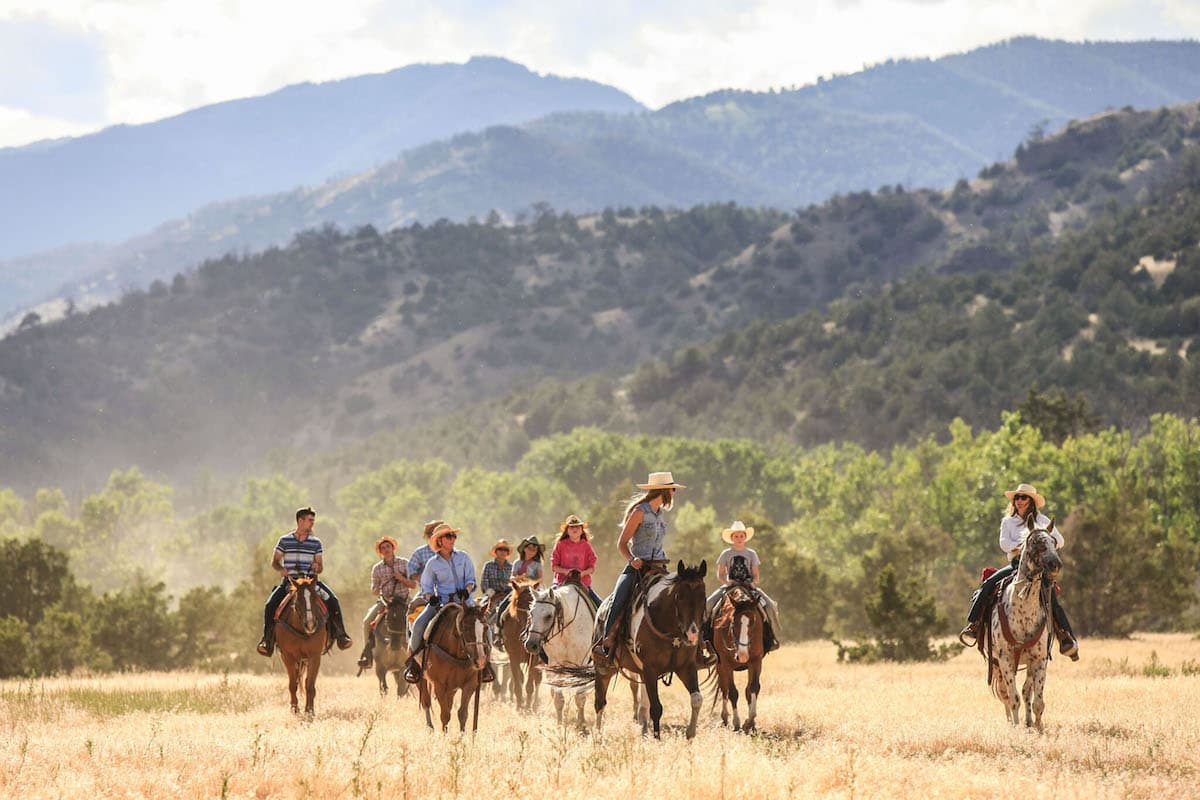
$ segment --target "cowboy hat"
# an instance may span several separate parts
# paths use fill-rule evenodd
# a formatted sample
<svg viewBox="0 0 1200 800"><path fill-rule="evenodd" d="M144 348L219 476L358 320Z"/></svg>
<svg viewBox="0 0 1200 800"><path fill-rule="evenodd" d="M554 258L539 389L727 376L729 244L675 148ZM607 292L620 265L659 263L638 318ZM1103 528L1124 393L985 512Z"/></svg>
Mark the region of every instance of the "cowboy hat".
<svg viewBox="0 0 1200 800"><path fill-rule="evenodd" d="M449 525L443 522L437 525L430 534L430 544L435 550L441 537L449 533L457 534L460 530Z"/></svg>
<svg viewBox="0 0 1200 800"><path fill-rule="evenodd" d="M675 483L671 472L666 471L664 472L654 472L650 473L646 484L636 484L638 488L645 490L666 489L679 489L688 488L684 485Z"/></svg>
<svg viewBox="0 0 1200 800"><path fill-rule="evenodd" d="M723 539L726 543L732 544L732 534L735 532L745 532L747 542L754 536L754 527L747 528L742 521L739 520L734 522L731 526L723 531L721 535Z"/></svg>
<svg viewBox="0 0 1200 800"><path fill-rule="evenodd" d="M423 538L428 539L430 538L435 528L445 523L444 521L439 519L431 520L425 523L423 527Z"/></svg>
<svg viewBox="0 0 1200 800"><path fill-rule="evenodd" d="M501 538L491 547L490 554L495 558L497 549L503 548L508 550L511 554L512 548L509 542L505 539Z"/></svg>
<svg viewBox="0 0 1200 800"><path fill-rule="evenodd" d="M580 519L577 515L571 513L560 526L560 532L565 532L568 527L575 526L580 526L586 531L588 527L588 524Z"/></svg>
<svg viewBox="0 0 1200 800"><path fill-rule="evenodd" d="M382 557L381 548L384 543L390 543L393 549L393 553L397 552L398 546L397 540L389 536L382 536L375 544L375 552Z"/></svg>
<svg viewBox="0 0 1200 800"><path fill-rule="evenodd" d="M1005 495L1011 503L1016 495L1025 495L1032 498L1037 509L1041 509L1046 502L1046 498L1037 492L1036 488L1029 484L1022 483L1014 490L1006 491Z"/></svg>
<svg viewBox="0 0 1200 800"><path fill-rule="evenodd" d="M539 555L544 553L545 545L539 542L536 536L531 536L521 540L517 547L517 555L524 560L524 551L526 547L531 545L537 548Z"/></svg>

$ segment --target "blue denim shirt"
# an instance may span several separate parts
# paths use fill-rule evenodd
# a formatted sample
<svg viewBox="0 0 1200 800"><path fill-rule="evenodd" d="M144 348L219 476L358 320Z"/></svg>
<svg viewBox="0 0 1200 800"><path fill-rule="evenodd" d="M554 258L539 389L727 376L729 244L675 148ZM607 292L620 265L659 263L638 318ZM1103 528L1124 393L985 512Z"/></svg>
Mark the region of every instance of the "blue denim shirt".
<svg viewBox="0 0 1200 800"><path fill-rule="evenodd" d="M442 603L448 602L455 591L467 589L476 585L476 576L474 566L469 556L463 551L456 550L452 552L449 560L435 554L424 567L421 576L420 585L423 593L436 596ZM474 606L473 599L468 596L466 605Z"/></svg>
<svg viewBox="0 0 1200 800"><path fill-rule="evenodd" d="M666 560L666 555L663 546L666 533L666 523L663 517L664 510L660 507L657 513L653 511L649 503L640 503L636 508L642 511L643 517L642 521L634 533L629 543L630 552L636 557L644 560Z"/></svg>

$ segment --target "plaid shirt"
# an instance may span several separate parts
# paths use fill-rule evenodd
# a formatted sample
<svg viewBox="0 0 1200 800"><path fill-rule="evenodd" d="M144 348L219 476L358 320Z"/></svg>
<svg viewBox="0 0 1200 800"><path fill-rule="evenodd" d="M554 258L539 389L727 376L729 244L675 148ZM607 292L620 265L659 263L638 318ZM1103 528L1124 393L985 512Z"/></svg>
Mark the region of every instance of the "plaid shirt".
<svg viewBox="0 0 1200 800"><path fill-rule="evenodd" d="M406 578L408 573L408 562L405 558L395 557L391 566L381 560L373 566L371 576L371 594L376 597L381 595L386 599L391 599L398 596L403 597L407 596L409 592L407 585L398 583L396 577Z"/></svg>
<svg viewBox="0 0 1200 800"><path fill-rule="evenodd" d="M502 594L510 590L510 580L513 563L506 561L502 567L493 559L486 562L483 568L480 588L485 592L490 588Z"/></svg>

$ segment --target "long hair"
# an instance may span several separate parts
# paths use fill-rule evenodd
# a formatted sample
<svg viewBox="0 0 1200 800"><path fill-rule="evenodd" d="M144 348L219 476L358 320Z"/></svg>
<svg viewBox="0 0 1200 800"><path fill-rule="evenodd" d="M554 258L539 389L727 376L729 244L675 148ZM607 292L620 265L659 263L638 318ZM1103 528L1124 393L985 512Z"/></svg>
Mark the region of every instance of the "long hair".
<svg viewBox="0 0 1200 800"><path fill-rule="evenodd" d="M667 489L653 489L640 493L634 494L626 507L622 516L622 520L619 526L623 529L625 524L633 510L639 505L652 500L657 497L663 497L663 502L661 508L668 510L671 509L673 501L673 490Z"/></svg>
<svg viewBox="0 0 1200 800"><path fill-rule="evenodd" d="M586 526L582 526L580 541L590 541L590 535ZM558 541L569 539L569 534L566 528L564 528L556 539Z"/></svg>

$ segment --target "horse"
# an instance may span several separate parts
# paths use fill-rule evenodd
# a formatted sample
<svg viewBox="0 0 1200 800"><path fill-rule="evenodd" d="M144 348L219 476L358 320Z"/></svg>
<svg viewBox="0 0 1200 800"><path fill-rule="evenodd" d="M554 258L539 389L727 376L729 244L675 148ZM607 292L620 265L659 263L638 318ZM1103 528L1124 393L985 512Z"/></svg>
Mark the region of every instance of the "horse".
<svg viewBox="0 0 1200 800"><path fill-rule="evenodd" d="M376 620L373 631L374 640L375 672L378 680L381 695L388 694L387 675L390 671L397 686L397 697L406 696L409 686L401 677L409 652L408 639L407 596L398 596L387 601L384 613Z"/></svg>
<svg viewBox="0 0 1200 800"><path fill-rule="evenodd" d="M426 663L420 683L419 703L425 711L427 726L433 728L431 709L432 697L436 696L440 707L441 730L447 732L455 693L462 692L458 715L460 730L464 732L469 711L468 701L474 694L475 710L473 730L477 729L479 692L481 687L481 672L489 660L491 641L484 610L477 606L466 606L459 602L451 602L446 605L431 622L428 629L425 653Z"/></svg>
<svg viewBox="0 0 1200 800"><path fill-rule="evenodd" d="M288 672L291 711L298 714L298 687L302 674L305 680L305 713L311 716L314 710L315 686L323 653L328 649L327 619L328 611L317 591L317 580L315 576L288 577L290 587L288 595L281 604L275 620L275 639L280 656Z"/></svg>
<svg viewBox="0 0 1200 800"><path fill-rule="evenodd" d="M1025 710L1025 725L1042 729L1043 693L1051 647L1051 593L1062 565L1053 535L1053 519L1046 529L1036 528L1031 516L1018 567L1012 581L1005 586L991 613L991 624L986 637L989 668L988 680L994 694L1005 706L1007 720L1017 726L1020 721L1020 705L1016 685L1017 673L1022 663L1026 664L1027 674L1022 690Z"/></svg>
<svg viewBox="0 0 1200 800"><path fill-rule="evenodd" d="M551 665L583 666L588 662L597 611L587 590L575 574L560 586L534 592L527 624L523 633L523 642L526 653L537 654L539 649L544 650ZM577 723L581 729L585 726L584 709L587 692L586 687L576 691ZM564 697L563 688L553 686L552 691L558 724L563 724Z"/></svg>
<svg viewBox="0 0 1200 800"><path fill-rule="evenodd" d="M717 695L722 699L721 717L723 726L729 723L728 704L733 704L733 730L752 731L755 727L756 708L759 691L763 656L765 652L764 629L765 616L753 591L736 584L725 595L713 615L713 643L717 658L717 686L714 696L714 705ZM734 679L735 671L747 671L746 695L748 714L745 724L740 726L738 707L738 691Z"/></svg>
<svg viewBox="0 0 1200 800"><path fill-rule="evenodd" d="M601 733L609 686L619 671L637 687L637 718L641 723L644 736L652 726L654 738L660 738L662 708L657 685L660 678L667 684L675 675L683 682L691 697L691 716L686 731L687 739L694 738L703 697L699 688L696 653L706 606L704 579L707 569L705 560L696 567L688 567L680 560L675 573L643 577L644 588L631 602L631 617L627 636L619 637L611 659L593 660L593 665L580 667L558 666L544 668L559 686L574 689L592 682L595 692L596 731ZM593 633L593 642L602 638L604 621L611 609L611 597L601 606ZM652 568L663 569L665 562L652 562Z"/></svg>
<svg viewBox="0 0 1200 800"><path fill-rule="evenodd" d="M537 668L539 661L537 654L527 654L524 648L523 633L528 623L530 607L533 601L533 586L539 581L520 577L510 580L511 590L509 605L500 620L500 633L508 659L512 692L519 710L535 710L538 703L538 691L543 675Z"/></svg>

